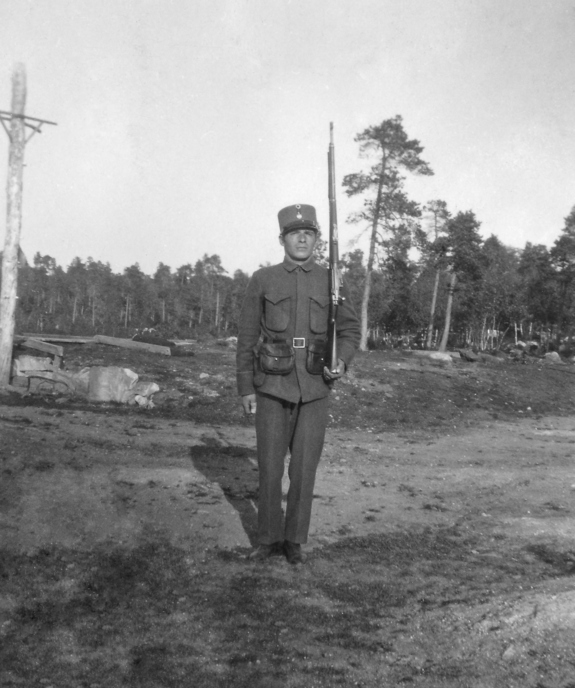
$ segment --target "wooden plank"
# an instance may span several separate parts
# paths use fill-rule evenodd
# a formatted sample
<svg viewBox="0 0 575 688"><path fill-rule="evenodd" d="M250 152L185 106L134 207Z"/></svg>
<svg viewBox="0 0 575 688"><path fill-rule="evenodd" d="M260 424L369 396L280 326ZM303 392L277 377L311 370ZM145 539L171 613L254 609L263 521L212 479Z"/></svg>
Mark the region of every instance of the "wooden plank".
<svg viewBox="0 0 575 688"><path fill-rule="evenodd" d="M63 347L40 340L29 338L19 343L23 346L51 354L57 357L62 357L64 353L64 349Z"/></svg>
<svg viewBox="0 0 575 688"><path fill-rule="evenodd" d="M77 343L81 344L93 342L93 337L72 336L50 335L46 335L34 333L23 333L25 334L15 337L20 341L24 339L29 338L46 342L67 343Z"/></svg>
<svg viewBox="0 0 575 688"><path fill-rule="evenodd" d="M165 355L171 355L171 349L168 347L134 341L130 339L117 338L100 335L96 335L93 339L94 343L99 343L114 346L137 350L145 350L149 352Z"/></svg>

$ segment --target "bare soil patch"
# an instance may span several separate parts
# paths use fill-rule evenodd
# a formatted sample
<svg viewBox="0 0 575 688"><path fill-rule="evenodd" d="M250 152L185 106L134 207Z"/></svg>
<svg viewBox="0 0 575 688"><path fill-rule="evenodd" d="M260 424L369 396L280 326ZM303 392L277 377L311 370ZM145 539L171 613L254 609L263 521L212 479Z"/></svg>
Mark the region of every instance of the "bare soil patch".
<svg viewBox="0 0 575 688"><path fill-rule="evenodd" d="M23 398L13 395L0 399L0 685L176 687L437 686L575 688L574 367L530 359L524 364L506 360L442 364L413 353L375 352L359 355L351 375L333 390L328 438L317 481L308 564L292 568L281 557L259 566L245 560L255 533L257 478L253 421L241 414L234 386L234 351L223 347L198 345L192 357L165 357L102 346L67 346L65 359L70 370L89 365L121 365L160 385L156 409L144 409L70 399L49 390Z"/></svg>

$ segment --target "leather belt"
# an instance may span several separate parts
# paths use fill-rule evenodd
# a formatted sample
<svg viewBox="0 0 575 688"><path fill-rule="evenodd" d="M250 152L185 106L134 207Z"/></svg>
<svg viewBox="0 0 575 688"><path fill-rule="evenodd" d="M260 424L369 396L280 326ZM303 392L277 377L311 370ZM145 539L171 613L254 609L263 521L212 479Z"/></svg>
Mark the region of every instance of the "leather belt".
<svg viewBox="0 0 575 688"><path fill-rule="evenodd" d="M309 339L296 337L291 339L278 339L265 337L264 341L268 343L286 343L290 344L295 349L300 349L306 348L307 345L311 343L325 343L325 340L319 339Z"/></svg>

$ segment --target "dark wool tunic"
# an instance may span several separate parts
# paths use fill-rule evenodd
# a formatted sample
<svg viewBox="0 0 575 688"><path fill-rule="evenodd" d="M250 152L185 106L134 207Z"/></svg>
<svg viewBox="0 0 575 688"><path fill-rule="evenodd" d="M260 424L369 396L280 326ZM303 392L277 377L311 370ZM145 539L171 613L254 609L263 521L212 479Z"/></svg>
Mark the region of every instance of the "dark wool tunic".
<svg viewBox="0 0 575 688"><path fill-rule="evenodd" d="M305 403L329 395L329 386L320 375L312 375L306 371L306 348L295 348L295 366L291 373L284 375L269 375L255 369L255 350L262 336L271 339L305 338L307 341L327 338L330 294L327 269L316 264L312 256L303 264L296 263L286 256L281 264L256 270L249 282L240 317L237 350L237 382L239 394L243 396L257 391L294 403L301 401ZM349 299L345 299L338 309L337 324L338 356L348 367L358 347L360 336L359 323ZM345 297L345 288L341 295Z"/></svg>

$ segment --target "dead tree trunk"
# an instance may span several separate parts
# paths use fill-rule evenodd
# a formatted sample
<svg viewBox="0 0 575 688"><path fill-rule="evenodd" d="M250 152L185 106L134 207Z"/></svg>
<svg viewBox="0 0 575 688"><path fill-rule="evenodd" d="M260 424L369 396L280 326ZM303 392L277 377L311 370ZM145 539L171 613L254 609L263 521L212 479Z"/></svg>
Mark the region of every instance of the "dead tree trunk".
<svg viewBox="0 0 575 688"><path fill-rule="evenodd" d="M448 288L448 294L445 318L445 325L440 345L439 346L439 352L445 352L447 347L449 334L451 323L451 316L453 297L456 280L456 273L452 270Z"/></svg>
<svg viewBox="0 0 575 688"><path fill-rule="evenodd" d="M383 177L379 181L376 203L375 214L371 228L370 245L364 285L360 315L360 322L361 334L359 347L360 351L366 351L368 348L369 308L369 301L371 290L372 273L375 261L375 257L377 240L377 234L381 203L383 184Z"/></svg>
<svg viewBox="0 0 575 688"><path fill-rule="evenodd" d="M432 344L432 340L434 325L434 318L435 314L437 297L439 285L440 271L439 267L436 271L430 311L430 316L427 335L426 343L426 347L428 350L431 349Z"/></svg>
<svg viewBox="0 0 575 688"><path fill-rule="evenodd" d="M15 316L17 293L18 261L21 228L23 164L25 144L25 122L24 118L26 95L26 75L24 65L19 64L14 67L12 78L12 113L10 131L9 166L7 184L7 213L6 234L2 265L2 281L0 293L0 388L9 385L15 324Z"/></svg>

